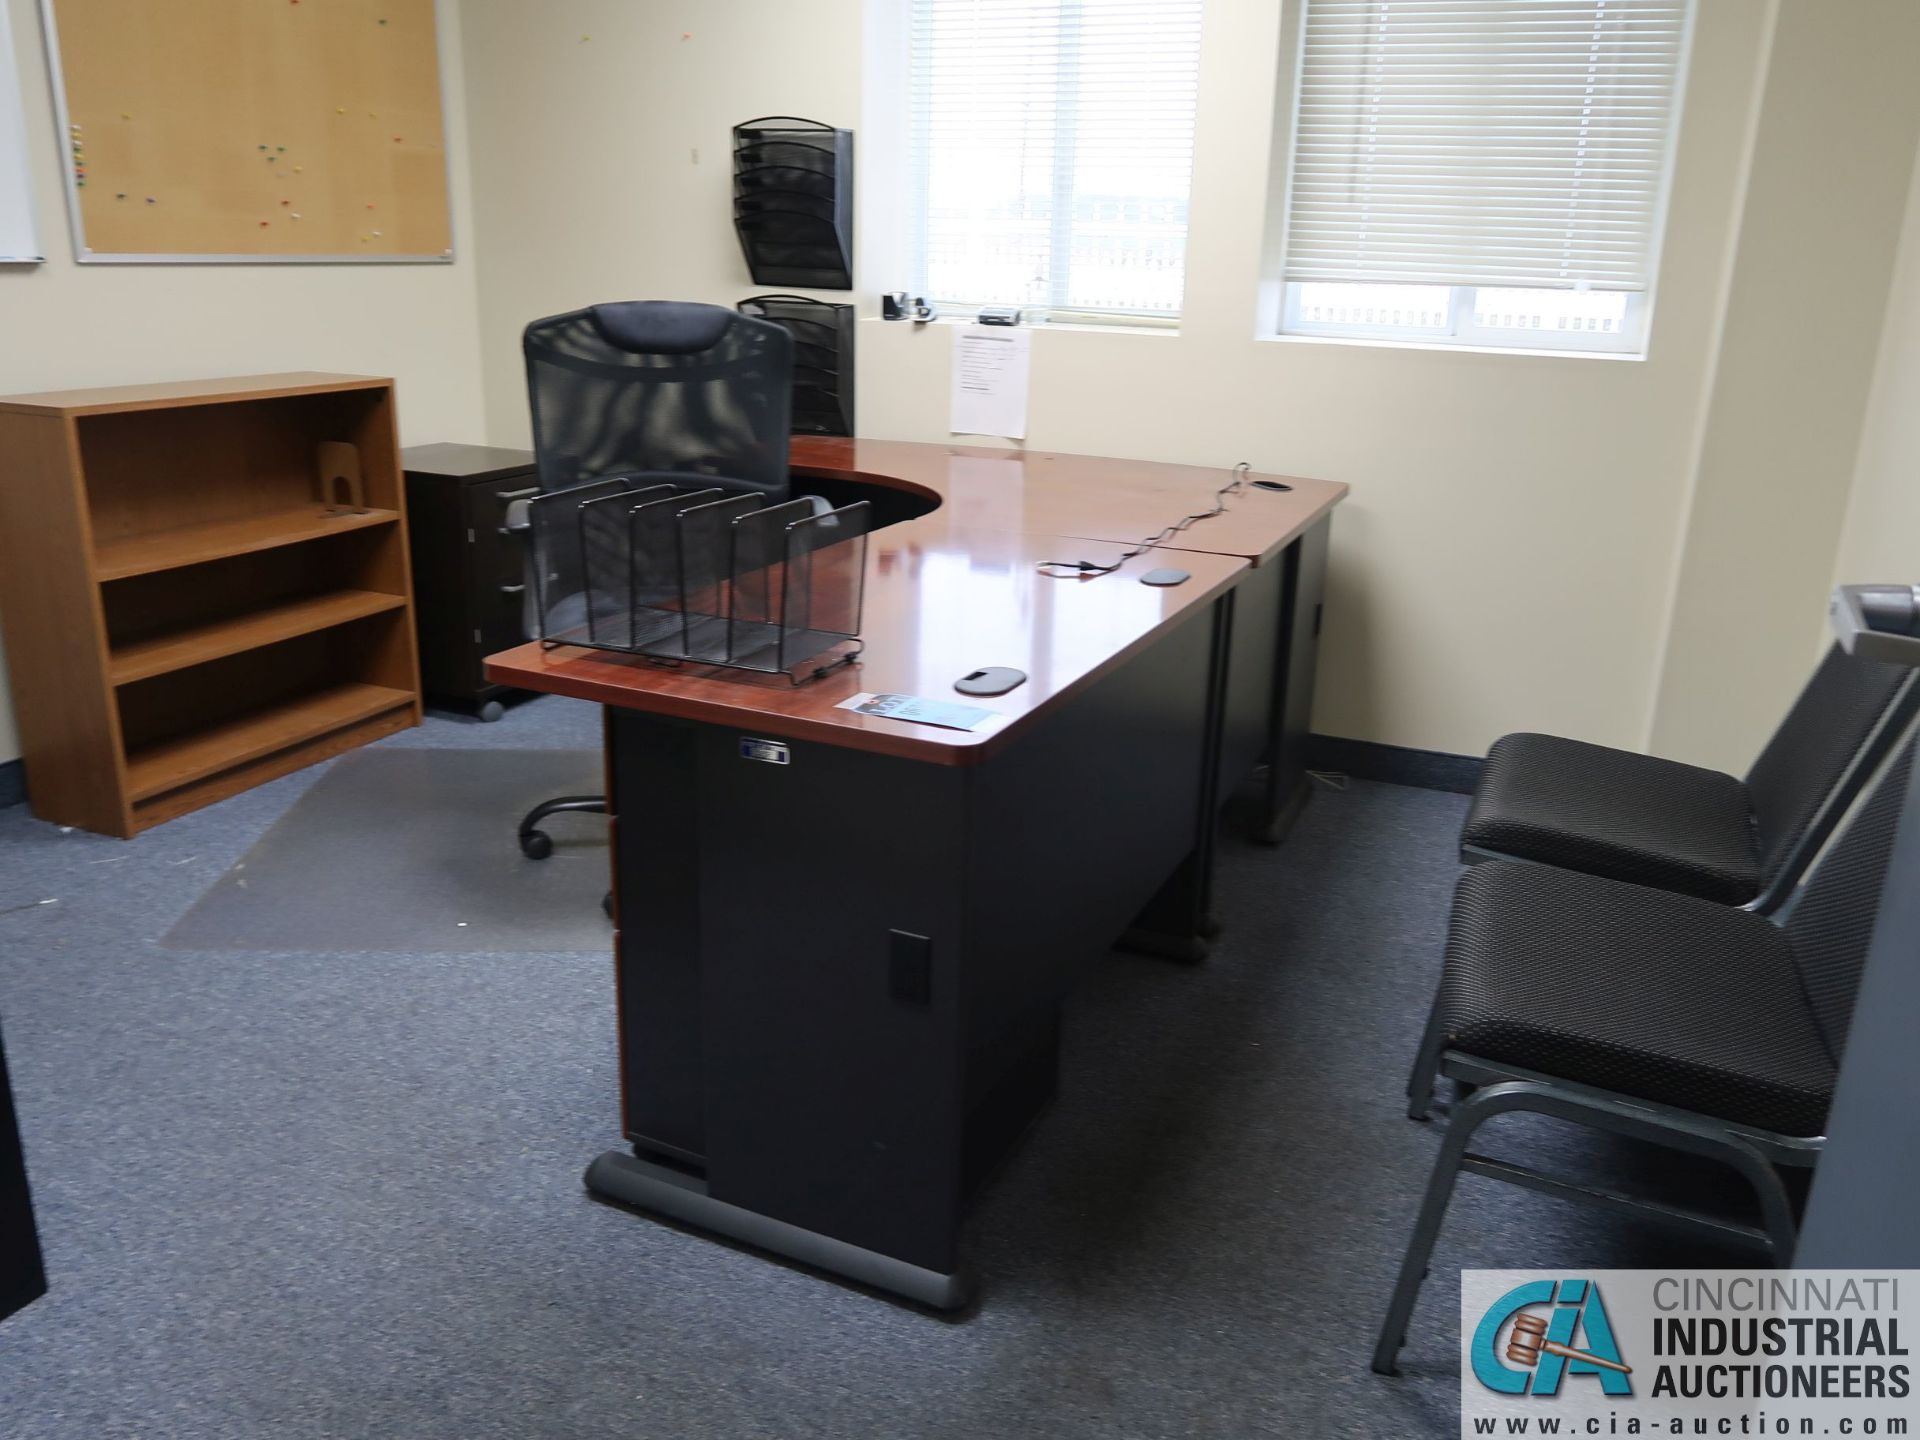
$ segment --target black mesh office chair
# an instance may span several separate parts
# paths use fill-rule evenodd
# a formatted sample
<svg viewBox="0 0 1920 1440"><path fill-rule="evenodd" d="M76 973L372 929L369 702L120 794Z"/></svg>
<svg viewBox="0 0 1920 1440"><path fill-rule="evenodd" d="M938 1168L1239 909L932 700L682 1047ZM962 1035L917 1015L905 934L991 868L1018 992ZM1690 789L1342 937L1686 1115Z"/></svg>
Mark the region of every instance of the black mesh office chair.
<svg viewBox="0 0 1920 1440"><path fill-rule="evenodd" d="M1462 858L1470 862L1497 857L1532 861L1766 911L1784 898L1920 703L1920 671L1851 655L1835 646L1816 670L1745 780L1701 767L1547 735L1524 733L1505 736L1492 747L1462 832Z"/></svg>
<svg viewBox="0 0 1920 1440"><path fill-rule="evenodd" d="M1771 917L1687 895L1538 865L1495 861L1466 870L1456 890L1440 992L1412 1079L1412 1115L1423 1118L1438 1074L1478 1087L1453 1108L1374 1356L1373 1369L1391 1374L1460 1170L1647 1217L1719 1239L1754 1243L1780 1265L1790 1263L1798 1225L1780 1170L1816 1161L1912 767L1914 742L1905 736L1794 893ZM1467 1152L1468 1142L1489 1118L1523 1110L1705 1156L1740 1171L1759 1198L1761 1225L1654 1202Z"/></svg>
<svg viewBox="0 0 1920 1440"><path fill-rule="evenodd" d="M523 338L537 467L542 490L552 493L616 476L696 480L715 488L763 494L770 503L787 499L793 341L784 327L718 306L661 300L599 305L529 323ZM605 796L562 796L538 805L521 820L517 833L522 854L537 860L551 854L552 841L539 825L550 815L565 812L605 813Z"/></svg>

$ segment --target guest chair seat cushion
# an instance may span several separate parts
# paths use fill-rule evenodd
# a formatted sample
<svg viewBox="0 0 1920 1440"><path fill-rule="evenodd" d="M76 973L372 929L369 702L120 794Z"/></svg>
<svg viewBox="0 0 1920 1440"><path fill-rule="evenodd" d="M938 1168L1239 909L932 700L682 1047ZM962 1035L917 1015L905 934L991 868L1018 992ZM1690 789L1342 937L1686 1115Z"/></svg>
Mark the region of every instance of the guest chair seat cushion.
<svg viewBox="0 0 1920 1440"><path fill-rule="evenodd" d="M1495 861L1465 871L1457 888L1439 1003L1448 1050L1785 1134L1810 1137L1822 1133L1837 1070L1807 999L1787 934L1763 917L1696 898L1535 865Z"/></svg>
<svg viewBox="0 0 1920 1440"><path fill-rule="evenodd" d="M1462 834L1463 847L1684 893L1735 906L1753 900L1763 883L1748 788L1733 776L1672 761L1542 734L1520 733L1502 737L1491 749Z"/></svg>

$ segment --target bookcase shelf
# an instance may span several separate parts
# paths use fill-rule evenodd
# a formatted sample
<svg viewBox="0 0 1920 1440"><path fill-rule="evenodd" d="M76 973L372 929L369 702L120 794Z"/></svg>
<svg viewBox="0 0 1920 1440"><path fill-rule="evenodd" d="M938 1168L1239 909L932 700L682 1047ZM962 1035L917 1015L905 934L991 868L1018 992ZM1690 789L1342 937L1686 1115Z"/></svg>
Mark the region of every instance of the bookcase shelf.
<svg viewBox="0 0 1920 1440"><path fill-rule="evenodd" d="M317 504L234 519L193 525L101 543L95 550L94 573L97 580L112 580L295 544L369 526L392 524L399 518L396 511L370 509L360 513L330 512Z"/></svg>
<svg viewBox="0 0 1920 1440"><path fill-rule="evenodd" d="M325 688L129 754L127 758L128 793L135 802L148 799L391 710L411 705L414 697L409 691L368 684L350 683Z"/></svg>
<svg viewBox="0 0 1920 1440"><path fill-rule="evenodd" d="M349 588L306 597L232 617L167 632L114 647L108 668L112 684L119 686L403 607L405 597Z"/></svg>
<svg viewBox="0 0 1920 1440"><path fill-rule="evenodd" d="M44 820L125 836L420 721L420 703L392 383L378 378L296 374L0 398L0 612L32 808Z"/></svg>

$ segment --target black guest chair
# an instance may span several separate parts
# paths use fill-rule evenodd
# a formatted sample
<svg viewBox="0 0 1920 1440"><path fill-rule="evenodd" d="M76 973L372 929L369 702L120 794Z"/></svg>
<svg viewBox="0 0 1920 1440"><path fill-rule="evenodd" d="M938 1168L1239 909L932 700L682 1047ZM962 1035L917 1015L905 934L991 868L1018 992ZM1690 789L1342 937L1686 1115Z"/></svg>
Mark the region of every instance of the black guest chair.
<svg viewBox="0 0 1920 1440"><path fill-rule="evenodd" d="M1784 898L1920 703L1920 671L1848 654L1837 645L1826 655L1745 779L1673 761L1542 734L1513 733L1494 743L1461 834L1462 859L1471 862L1497 857L1531 861L1766 911Z"/></svg>
<svg viewBox="0 0 1920 1440"><path fill-rule="evenodd" d="M1454 899L1441 988L1414 1077L1413 1115L1424 1117L1436 1074L1476 1087L1454 1106L1374 1356L1373 1369L1391 1374L1460 1170L1562 1197L1620 1209L1714 1237L1756 1244L1781 1265L1791 1262L1797 1223L1780 1167L1809 1167L1817 1157L1912 765L1914 741L1905 732L1793 892L1770 916L1692 896L1539 865L1494 861L1464 871ZM1706 1156L1742 1173L1760 1200L1759 1226L1588 1185L1467 1151L1476 1129L1495 1116L1524 1110Z"/></svg>
<svg viewBox="0 0 1920 1440"><path fill-rule="evenodd" d="M617 477L676 482L764 495L771 504L787 499L793 342L784 327L715 305L642 300L598 305L529 323L523 338L538 476L543 494ZM605 796L559 796L531 809L517 828L522 853L537 860L551 854L552 841L539 825L559 812L605 813ZM527 590L530 608L541 588L537 574Z"/></svg>

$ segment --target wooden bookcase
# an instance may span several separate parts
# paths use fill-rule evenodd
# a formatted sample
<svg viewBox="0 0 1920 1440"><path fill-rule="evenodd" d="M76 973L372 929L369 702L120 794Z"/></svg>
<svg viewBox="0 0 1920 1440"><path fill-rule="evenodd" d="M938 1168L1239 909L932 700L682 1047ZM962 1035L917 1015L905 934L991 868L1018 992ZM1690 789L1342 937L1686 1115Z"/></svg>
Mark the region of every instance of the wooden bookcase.
<svg viewBox="0 0 1920 1440"><path fill-rule="evenodd" d="M123 837L420 721L420 702L392 382L385 379L301 373L0 398L0 615L33 812L47 820ZM351 445L363 483L358 498L322 488L322 445Z"/></svg>

